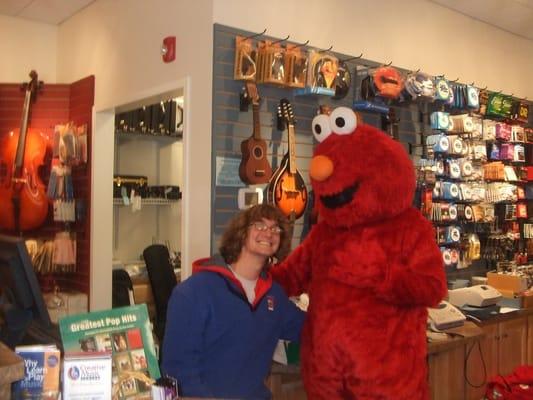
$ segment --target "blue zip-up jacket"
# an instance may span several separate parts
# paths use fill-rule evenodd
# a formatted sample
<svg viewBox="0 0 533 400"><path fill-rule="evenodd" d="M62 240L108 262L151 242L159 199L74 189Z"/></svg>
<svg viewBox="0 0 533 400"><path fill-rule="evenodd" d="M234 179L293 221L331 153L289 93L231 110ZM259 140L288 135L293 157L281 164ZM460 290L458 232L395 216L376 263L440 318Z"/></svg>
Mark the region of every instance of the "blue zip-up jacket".
<svg viewBox="0 0 533 400"><path fill-rule="evenodd" d="M163 349L162 369L165 374L175 377L180 385L180 395L192 397L213 397L229 399L271 399L271 394L264 382L271 366L273 352L279 339L298 341L305 314L292 303L278 284L273 282L269 273L261 273L255 288L256 297L254 304L250 304L240 283L220 256L198 260L193 265L193 275L175 288L169 301Z"/></svg>

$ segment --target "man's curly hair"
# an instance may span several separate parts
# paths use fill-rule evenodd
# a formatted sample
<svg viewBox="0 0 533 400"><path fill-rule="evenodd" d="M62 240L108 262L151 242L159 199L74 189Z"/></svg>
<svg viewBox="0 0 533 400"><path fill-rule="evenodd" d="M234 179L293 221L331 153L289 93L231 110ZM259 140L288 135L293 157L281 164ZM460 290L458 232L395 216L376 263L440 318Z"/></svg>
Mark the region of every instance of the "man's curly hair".
<svg viewBox="0 0 533 400"><path fill-rule="evenodd" d="M286 257L290 249L290 241L289 222L279 209L272 205L268 204L259 204L245 210L236 215L230 222L223 235L220 244L219 251L226 263L231 264L237 260L245 243L250 225L265 218L276 222L281 229L280 236L280 244L278 250L273 256L279 261Z"/></svg>

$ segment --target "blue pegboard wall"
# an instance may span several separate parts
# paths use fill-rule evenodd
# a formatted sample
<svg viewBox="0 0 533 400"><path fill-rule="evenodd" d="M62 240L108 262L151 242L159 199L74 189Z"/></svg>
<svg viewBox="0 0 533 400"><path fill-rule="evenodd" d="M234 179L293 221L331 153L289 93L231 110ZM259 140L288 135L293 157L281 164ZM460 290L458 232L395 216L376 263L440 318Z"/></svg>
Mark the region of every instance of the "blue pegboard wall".
<svg viewBox="0 0 533 400"><path fill-rule="evenodd" d="M239 187L216 184L217 160L230 159L237 164L241 157L240 146L241 141L251 136L253 130L251 109L247 112L240 112L239 107L239 96L243 88L243 81L233 80L236 35L251 36L252 32L215 24L214 29L213 103L212 134L212 223L213 231L211 239L212 252L216 251L220 237L229 219L238 211L237 196ZM357 67L380 65L371 61L359 59L346 62L352 73L352 87L345 98L337 101L325 96L294 96L294 90L266 84L258 84L258 91L261 98L260 111L261 137L267 141L269 162L275 171L287 149L286 133L276 130L276 110L281 98L287 98L291 103L295 114L296 152L297 166L310 190L308 167L315 145L311 129L311 122L321 104L333 107L344 106L351 107L354 99L360 94L354 88L359 81L355 73ZM400 139L408 149L408 143L416 144L418 139L415 132L423 131L423 124L419 120L419 110L417 106L397 108L397 115L400 119ZM293 246L300 243L305 215L295 223ZM363 113L364 122L380 127L381 120L378 114ZM350 55L332 53L341 59L349 59ZM262 36L256 40L279 40L268 36ZM363 70L358 73L359 77L366 74Z"/></svg>
<svg viewBox="0 0 533 400"><path fill-rule="evenodd" d="M238 164L241 158L240 143L251 136L253 131L252 109L246 112L239 111L239 97L244 85L243 81L234 80L235 39L237 35L250 36L255 33L216 24L214 29L213 102L212 129L212 216L211 252L215 254L222 233L231 217L239 211L237 201L238 186L230 186L225 183L217 182L217 161L230 161L233 166L234 183L246 186L238 180ZM340 106L351 107L354 100L360 99L360 82L367 74L368 68L379 66L380 63L361 58L356 60L352 55L332 53L341 60L352 59L346 63L352 74L352 86L345 99L337 100L324 96L294 96L294 89L283 88L267 84L258 84L258 91L261 98L260 111L261 137L267 141L268 159L274 171L287 151L287 134L276 128L276 110L281 98L287 98L291 103L295 114L296 152L298 169L304 178L308 191L310 191L308 168L315 144L311 129L311 122L320 105L328 105L333 108ZM413 161L419 158L422 150L420 145L424 134L431 132L427 117L435 106L427 102L393 105L398 119L399 140L411 154ZM464 270L447 270L448 279L467 278L473 275L485 275L487 268L484 262L479 262ZM292 242L293 248L301 241L304 225L309 209L303 217L296 221ZM364 122L381 128L381 116L373 113L362 113ZM263 35L254 39L255 41L268 39L274 41L280 39ZM313 48L312 43L303 48Z"/></svg>

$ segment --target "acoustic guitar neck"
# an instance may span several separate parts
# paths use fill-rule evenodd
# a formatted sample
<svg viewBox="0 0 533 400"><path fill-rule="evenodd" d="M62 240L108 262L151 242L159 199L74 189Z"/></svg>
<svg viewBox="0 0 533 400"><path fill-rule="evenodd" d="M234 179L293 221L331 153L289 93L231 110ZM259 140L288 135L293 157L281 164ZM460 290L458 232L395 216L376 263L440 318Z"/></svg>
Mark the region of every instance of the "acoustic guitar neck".
<svg viewBox="0 0 533 400"><path fill-rule="evenodd" d="M252 104L253 116L253 138L256 140L261 140L261 132L259 114L259 102L254 101Z"/></svg>

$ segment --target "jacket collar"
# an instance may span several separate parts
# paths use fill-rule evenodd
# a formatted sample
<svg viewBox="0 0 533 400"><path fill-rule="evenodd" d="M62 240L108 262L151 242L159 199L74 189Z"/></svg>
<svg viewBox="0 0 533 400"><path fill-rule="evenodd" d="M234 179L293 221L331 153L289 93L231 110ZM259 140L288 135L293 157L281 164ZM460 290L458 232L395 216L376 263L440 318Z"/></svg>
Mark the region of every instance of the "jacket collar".
<svg viewBox="0 0 533 400"><path fill-rule="evenodd" d="M201 258L193 262L193 274L204 272L218 273L237 287L242 295L246 298L244 289L240 281L235 276L227 264L221 256L218 254L212 257ZM271 274L267 271L263 270L258 278L255 289L255 299L252 308L256 308L259 303L272 286L272 279Z"/></svg>

